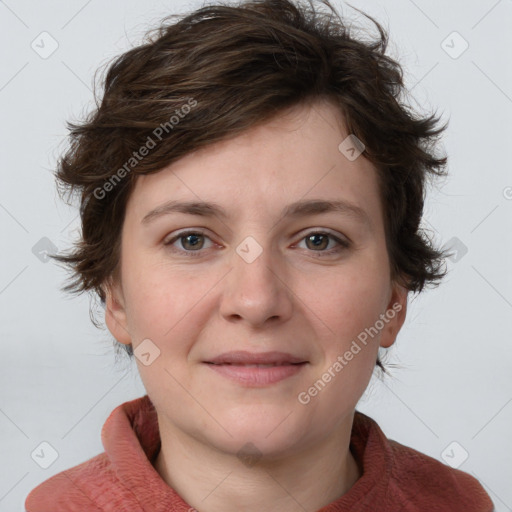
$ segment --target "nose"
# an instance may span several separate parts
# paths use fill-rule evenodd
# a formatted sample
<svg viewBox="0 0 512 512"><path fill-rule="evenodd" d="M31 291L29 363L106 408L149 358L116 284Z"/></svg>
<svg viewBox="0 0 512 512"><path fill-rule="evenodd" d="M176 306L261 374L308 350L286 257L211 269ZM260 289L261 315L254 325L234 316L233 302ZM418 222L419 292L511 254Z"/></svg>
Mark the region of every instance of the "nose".
<svg viewBox="0 0 512 512"><path fill-rule="evenodd" d="M258 245L254 244L245 245L246 252L234 252L232 260L232 269L226 277L220 309L222 316L231 322L244 322L254 328L260 328L271 323L275 324L286 321L291 317L293 309L293 283L284 265L270 249ZM252 259L251 251L261 252L256 258Z"/></svg>

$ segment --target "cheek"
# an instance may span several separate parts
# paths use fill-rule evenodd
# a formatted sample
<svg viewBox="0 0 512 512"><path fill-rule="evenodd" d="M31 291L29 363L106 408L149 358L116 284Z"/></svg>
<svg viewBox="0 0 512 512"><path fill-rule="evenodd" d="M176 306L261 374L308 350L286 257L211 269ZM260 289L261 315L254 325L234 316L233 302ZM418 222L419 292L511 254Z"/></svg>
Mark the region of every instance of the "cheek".
<svg viewBox="0 0 512 512"><path fill-rule="evenodd" d="M300 296L319 320L325 335L324 339L329 340L327 348L333 348L340 349L346 344L350 345L352 339L356 339L360 333L374 324L386 307L386 300L389 284L384 273L368 266L358 268L331 270L323 275L316 276L312 286L311 281L303 283Z"/></svg>
<svg viewBox="0 0 512 512"><path fill-rule="evenodd" d="M317 394L311 403L316 415L325 419L325 428L333 428L340 416L334 411L346 411L354 408L367 387L375 368L375 364L378 351L380 335L368 335L370 329L384 312L386 305L385 299L387 291L386 280L367 269L367 274L345 273L318 280L308 304L314 314L308 316L317 323L318 344L322 355L322 360L311 381L307 383L308 389Z"/></svg>
<svg viewBox="0 0 512 512"><path fill-rule="evenodd" d="M201 324L200 318L205 309L207 302L205 295L209 289L213 288L216 281L213 276L193 275L184 269L172 268L165 264L159 263L151 264L149 257L143 261L132 261L126 265L123 279L128 325L133 337L134 346L144 339L149 338L156 343L161 350L170 350L174 352L184 350L184 346Z"/></svg>

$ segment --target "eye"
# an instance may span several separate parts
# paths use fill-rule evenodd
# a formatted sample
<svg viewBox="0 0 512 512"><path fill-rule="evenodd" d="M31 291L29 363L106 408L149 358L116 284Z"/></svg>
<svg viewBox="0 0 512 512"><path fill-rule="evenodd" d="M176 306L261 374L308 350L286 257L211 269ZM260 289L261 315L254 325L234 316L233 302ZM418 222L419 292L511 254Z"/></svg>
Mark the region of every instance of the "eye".
<svg viewBox="0 0 512 512"><path fill-rule="evenodd" d="M201 231L196 230L194 231L190 231L182 232L165 241L164 245L169 248L173 252L181 252L181 253L191 257L200 256L200 252L204 247L204 240L206 239L211 240ZM174 247L177 241L182 248Z"/></svg>
<svg viewBox="0 0 512 512"><path fill-rule="evenodd" d="M320 231L313 231L300 240L304 240L306 244L306 248L312 250L310 251L319 253L317 256L321 257L325 255L329 255L338 253L350 247L350 242L332 234L332 233ZM334 241L334 247L331 246L330 250L325 250L329 245L329 241Z"/></svg>
<svg viewBox="0 0 512 512"><path fill-rule="evenodd" d="M310 252L317 253L314 257L321 257L339 253L349 248L352 243L331 233L323 231L312 231L300 240L305 241L306 247ZM164 244L172 253L180 253L188 257L198 257L202 255L201 250L205 248L205 240L211 240L203 231L197 230L189 230L177 234L163 242ZM329 246L331 241L335 246L327 250Z"/></svg>

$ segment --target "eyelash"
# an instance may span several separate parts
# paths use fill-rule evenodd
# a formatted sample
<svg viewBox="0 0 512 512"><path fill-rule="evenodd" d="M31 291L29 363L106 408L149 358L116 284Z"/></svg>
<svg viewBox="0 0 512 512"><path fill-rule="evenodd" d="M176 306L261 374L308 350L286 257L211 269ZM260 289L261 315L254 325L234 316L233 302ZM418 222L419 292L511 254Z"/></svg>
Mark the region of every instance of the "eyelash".
<svg viewBox="0 0 512 512"><path fill-rule="evenodd" d="M336 242L339 246L339 247L325 251L311 251L314 257L318 257L320 258L333 255L341 252L347 249L351 246L351 243L336 236L331 233L323 231L311 231L302 237L300 241L301 241L313 235L318 235L327 236ZM190 230L189 231L185 231L178 234L164 243L164 246L168 247L171 252L178 252L183 254L187 257L198 257L202 256L202 250L190 251L183 249L176 249L171 246L177 241L190 235L197 235L204 236L209 239L211 239L202 230Z"/></svg>

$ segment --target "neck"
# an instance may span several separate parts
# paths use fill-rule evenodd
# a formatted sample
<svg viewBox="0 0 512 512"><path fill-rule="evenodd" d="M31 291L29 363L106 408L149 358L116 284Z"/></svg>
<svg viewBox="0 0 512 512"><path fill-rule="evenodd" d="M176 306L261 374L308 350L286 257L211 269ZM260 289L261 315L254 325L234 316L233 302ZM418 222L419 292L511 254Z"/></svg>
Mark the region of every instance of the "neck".
<svg viewBox="0 0 512 512"><path fill-rule="evenodd" d="M336 500L350 489L361 475L361 469L349 449L350 438L353 416L349 416L332 437L290 456L270 460L263 456L258 460L242 463L236 455L218 451L165 425L160 420L161 449L154 463L155 468L165 482L171 487L188 503L202 512L212 512L220 510L224 512L247 511L290 512L300 510L317 510Z"/></svg>

